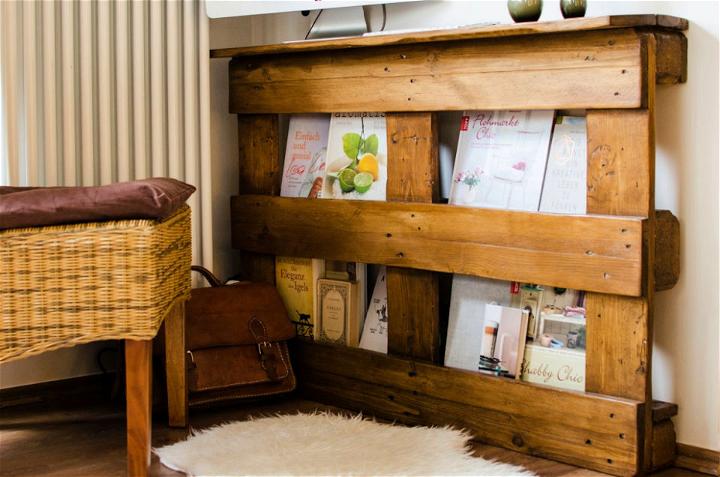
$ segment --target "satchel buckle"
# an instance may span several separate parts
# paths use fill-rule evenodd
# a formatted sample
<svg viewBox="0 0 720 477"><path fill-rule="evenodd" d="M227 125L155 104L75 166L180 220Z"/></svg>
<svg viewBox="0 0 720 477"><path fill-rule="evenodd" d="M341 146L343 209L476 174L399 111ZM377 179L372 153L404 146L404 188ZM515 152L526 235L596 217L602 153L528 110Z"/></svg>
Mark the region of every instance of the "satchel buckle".
<svg viewBox="0 0 720 477"><path fill-rule="evenodd" d="M261 357L265 354L263 348L266 350L272 348L272 344L267 341L263 341L258 343L257 342L258 352Z"/></svg>

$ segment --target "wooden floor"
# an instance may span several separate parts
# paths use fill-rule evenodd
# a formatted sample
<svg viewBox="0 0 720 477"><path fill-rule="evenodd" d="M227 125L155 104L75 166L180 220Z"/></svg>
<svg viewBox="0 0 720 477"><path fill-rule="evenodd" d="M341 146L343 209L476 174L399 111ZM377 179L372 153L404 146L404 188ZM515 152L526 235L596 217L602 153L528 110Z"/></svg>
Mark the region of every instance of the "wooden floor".
<svg viewBox="0 0 720 477"><path fill-rule="evenodd" d="M121 404L102 403L98 404L72 403L52 406L47 404L0 408L0 475L4 477L19 476L70 476L74 477L125 476L125 430L123 408ZM294 399L286 399L258 404L243 404L207 410L192 410L191 420L193 428L202 428L223 422L272 413L336 409L316 403ZM481 444L475 444L475 455L523 466L543 476L598 476L605 475L567 465ZM153 425L153 445L158 447L183 439L186 434L184 430L169 429L159 417ZM151 471L151 476L177 476L182 475L164 467L154 459ZM701 476L692 472L676 469L670 469L658 474L664 477Z"/></svg>

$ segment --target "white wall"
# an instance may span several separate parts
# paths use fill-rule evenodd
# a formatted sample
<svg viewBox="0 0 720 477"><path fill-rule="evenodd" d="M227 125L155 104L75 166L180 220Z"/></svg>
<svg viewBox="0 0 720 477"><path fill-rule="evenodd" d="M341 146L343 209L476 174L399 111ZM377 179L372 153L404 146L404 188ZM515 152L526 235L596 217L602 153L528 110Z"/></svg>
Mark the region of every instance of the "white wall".
<svg viewBox="0 0 720 477"><path fill-rule="evenodd" d="M659 86L657 93L657 154L656 203L658 208L670 209L680 219L682 230L682 268L680 281L674 289L657 294L653 375L653 390L655 398L680 404L680 413L676 421L679 442L720 451L720 430L718 350L719 341L718 264L718 223L718 4L714 2L606 2L589 0L588 16L629 13L665 13L690 19L688 83L681 85ZM490 22L511 22L504 1L471 2L467 1L427 1L416 3L387 5L387 29L402 29ZM302 38L314 16L302 17L298 12L248 18L211 21L211 45L219 47L266 43ZM234 117L225 117L227 85L217 78L212 83L224 88L213 93L213 129L222 120L224 131L221 138L227 144L213 144L213 164L226 164L228 171L236 167L236 145L231 135L235 130ZM546 0L542 20L560 19L559 2ZM212 74L226 76L225 61L213 60ZM381 9L372 6L371 19L375 29L381 22ZM233 184L228 194L235 193L237 186ZM222 235L222 231L216 231L216 242ZM213 140L221 136L215 130Z"/></svg>

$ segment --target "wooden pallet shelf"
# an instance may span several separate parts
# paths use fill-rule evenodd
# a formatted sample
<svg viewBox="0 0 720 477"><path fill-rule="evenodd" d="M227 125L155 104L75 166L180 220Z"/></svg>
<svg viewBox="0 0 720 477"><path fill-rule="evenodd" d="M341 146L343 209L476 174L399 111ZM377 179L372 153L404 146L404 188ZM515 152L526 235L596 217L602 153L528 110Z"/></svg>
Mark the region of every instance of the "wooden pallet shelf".
<svg viewBox="0 0 720 477"><path fill-rule="evenodd" d="M661 15L629 15L270 45L213 51L211 57L231 57L229 111L238 114L239 196L232 198L232 244L241 250L243 272L251 279L274 282L274 256L278 254L387 264L389 356L304 343L296 346L297 366L304 392L318 399L410 423L453 424L467 428L486 442L619 475L637 474L666 464L674 458L674 430L670 419L653 420L651 369L654 292L673 287L679 274L679 223L670 213L654 211L654 107L656 83L683 83L687 73L686 20ZM578 109L587 110L587 215L576 217L458 207L438 204L438 111L480 109ZM461 273L587 290L586 393L574 393L444 368L441 364L440 272ZM279 115L291 112L383 111L387 113L387 203L278 198L281 180Z"/></svg>
<svg viewBox="0 0 720 477"><path fill-rule="evenodd" d="M340 403L350 408L409 423L451 424L469 428L481 441L554 459L565 460L581 466L615 474L630 472L637 464L637 431L640 402L588 393L569 392L532 384L388 356L355 348L346 348L298 341L294 349L303 390L308 397L324 402Z"/></svg>
<svg viewBox="0 0 720 477"><path fill-rule="evenodd" d="M267 254L327 258L481 276L608 293L639 296L641 292L642 266L643 219L611 216L567 216L420 203L293 199L258 195L234 196L231 203L232 216L233 246L244 250Z"/></svg>

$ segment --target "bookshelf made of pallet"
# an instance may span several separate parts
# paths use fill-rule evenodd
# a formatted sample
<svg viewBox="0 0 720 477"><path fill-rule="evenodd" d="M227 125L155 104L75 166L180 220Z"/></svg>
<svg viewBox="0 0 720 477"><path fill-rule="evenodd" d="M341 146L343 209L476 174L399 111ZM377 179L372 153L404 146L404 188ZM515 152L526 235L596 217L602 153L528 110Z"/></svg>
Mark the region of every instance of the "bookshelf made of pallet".
<svg viewBox="0 0 720 477"><path fill-rule="evenodd" d="M654 93L656 83L671 84L686 81L686 20L657 15L628 15L417 33L301 42L211 51L213 58L230 58L230 112L239 115L239 196L232 198L232 242L242 253L242 268L249 278L273 282L275 254L388 264L389 355L298 341L294 349L302 393L318 400L409 423L452 424L471 429L479 439L492 444L618 475L632 475L664 465L673 460L674 435L669 412L652 414L651 371L653 296L656 290L671 288L677 280L678 224L672 213L654 210ZM438 111L471 109L530 109L585 110L588 133L588 215L574 216L467 208L438 203ZM441 366L440 273L459 273L587 290L586 393L570 392ZM388 143L387 203L280 198L281 165L279 114L340 111L386 111Z"/></svg>

